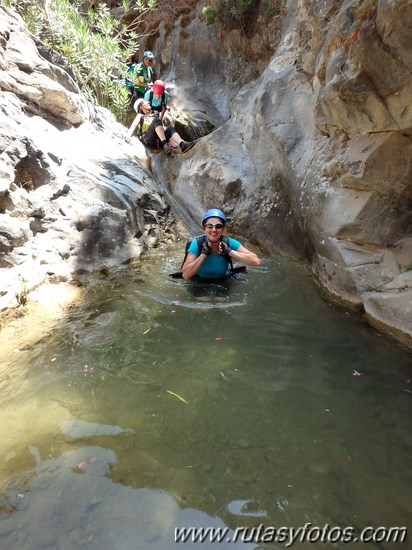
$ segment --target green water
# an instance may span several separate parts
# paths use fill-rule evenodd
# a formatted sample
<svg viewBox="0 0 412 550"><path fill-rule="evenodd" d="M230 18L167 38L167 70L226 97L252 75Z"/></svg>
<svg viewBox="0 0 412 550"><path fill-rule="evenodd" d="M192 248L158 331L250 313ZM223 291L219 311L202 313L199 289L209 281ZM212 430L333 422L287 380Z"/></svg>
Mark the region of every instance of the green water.
<svg viewBox="0 0 412 550"><path fill-rule="evenodd" d="M77 548L167 550L174 548L283 548L282 544L174 544L175 526L277 526L330 525L351 526L412 526L411 483L412 436L410 429L412 397L412 354L321 298L316 287L303 270L280 259L263 258L262 266L224 292L201 299L193 297L184 282L166 276L177 267L179 256L167 257L161 250L156 257L106 280L88 296L87 309L76 309L35 345L2 358L0 393L1 437L0 548L36 549ZM359 544L296 544L302 548L360 548ZM369 548L409 548L404 544L369 543Z"/></svg>

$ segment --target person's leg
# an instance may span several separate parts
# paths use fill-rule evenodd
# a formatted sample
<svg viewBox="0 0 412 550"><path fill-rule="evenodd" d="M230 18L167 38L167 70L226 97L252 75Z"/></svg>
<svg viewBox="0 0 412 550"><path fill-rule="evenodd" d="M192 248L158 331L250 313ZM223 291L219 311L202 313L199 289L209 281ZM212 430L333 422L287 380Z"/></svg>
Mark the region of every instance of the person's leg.
<svg viewBox="0 0 412 550"><path fill-rule="evenodd" d="M182 153L185 153L195 145L196 141L188 142L184 140L183 140L174 127L170 127L166 129L166 139L173 144L176 144L180 149Z"/></svg>
<svg viewBox="0 0 412 550"><path fill-rule="evenodd" d="M173 140L173 134L177 132L176 131L172 126L171 128L170 126L165 129L165 136L167 141L172 148L178 148L178 144L177 142Z"/></svg>
<svg viewBox="0 0 412 550"><path fill-rule="evenodd" d="M168 141L173 143L173 145L178 146L183 140L174 127L169 127L168 129L167 127L165 134Z"/></svg>
<svg viewBox="0 0 412 550"><path fill-rule="evenodd" d="M146 147L155 153L162 150L162 146L161 141L159 137L156 132L156 119L154 119L149 126L145 132L140 136L140 140L143 144Z"/></svg>
<svg viewBox="0 0 412 550"><path fill-rule="evenodd" d="M156 119L155 124L155 129L156 133L159 138L161 142L166 141L168 141L165 132L165 130L160 120L160 118L158 122Z"/></svg>
<svg viewBox="0 0 412 550"><path fill-rule="evenodd" d="M156 117L154 126L157 137L160 142L164 152L167 156L171 156L171 147L168 143L168 140L166 136L164 127L160 118Z"/></svg>

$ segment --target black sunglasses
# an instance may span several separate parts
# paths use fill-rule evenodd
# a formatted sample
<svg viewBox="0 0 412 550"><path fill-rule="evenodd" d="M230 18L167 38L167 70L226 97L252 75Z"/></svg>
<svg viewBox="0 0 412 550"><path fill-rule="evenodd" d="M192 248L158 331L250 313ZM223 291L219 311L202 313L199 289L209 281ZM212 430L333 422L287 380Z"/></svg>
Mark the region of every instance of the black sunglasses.
<svg viewBox="0 0 412 550"><path fill-rule="evenodd" d="M146 58L149 63L153 63L153 59L147 58Z"/></svg>
<svg viewBox="0 0 412 550"><path fill-rule="evenodd" d="M204 226L205 228L210 229L216 228L217 229L222 229L224 226L225 225L220 223L214 224L210 223L206 223Z"/></svg>

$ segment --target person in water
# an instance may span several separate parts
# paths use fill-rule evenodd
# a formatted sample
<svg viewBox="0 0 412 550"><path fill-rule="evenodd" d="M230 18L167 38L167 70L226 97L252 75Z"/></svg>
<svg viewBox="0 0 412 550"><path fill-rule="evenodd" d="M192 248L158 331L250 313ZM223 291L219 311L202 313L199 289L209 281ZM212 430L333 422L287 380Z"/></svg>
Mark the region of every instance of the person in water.
<svg viewBox="0 0 412 550"><path fill-rule="evenodd" d="M190 279L194 278L201 281L210 281L223 280L230 274L229 267L232 260L236 260L250 266L260 266L260 258L253 252L244 247L240 242L233 238L224 236L226 228L226 218L223 212L215 207L206 211L202 218L202 226L205 233L205 237L200 249L198 239L193 239L188 250L187 255L182 267L182 275L184 279Z"/></svg>

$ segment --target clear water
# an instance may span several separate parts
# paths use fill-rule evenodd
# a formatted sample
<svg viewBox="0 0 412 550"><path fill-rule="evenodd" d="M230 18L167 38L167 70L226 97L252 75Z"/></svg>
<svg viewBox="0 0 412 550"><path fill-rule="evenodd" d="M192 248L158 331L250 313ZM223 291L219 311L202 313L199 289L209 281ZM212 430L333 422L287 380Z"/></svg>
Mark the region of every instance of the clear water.
<svg viewBox="0 0 412 550"><path fill-rule="evenodd" d="M411 485L412 434L410 429L412 396L412 354L321 298L315 285L302 269L281 259L263 258L263 265L225 291L202 297L193 297L185 282L166 277L179 264L180 255L159 254L106 281L88 295L87 301L36 343L2 356L0 395L0 548L36 549L73 548L168 550L172 548L280 548L284 545L174 543L175 526L275 526L331 525L350 526L412 526ZM301 543L300 548L354 548L362 545ZM408 548L408 543L388 545L378 543L370 548ZM1 341L3 349L13 343Z"/></svg>

